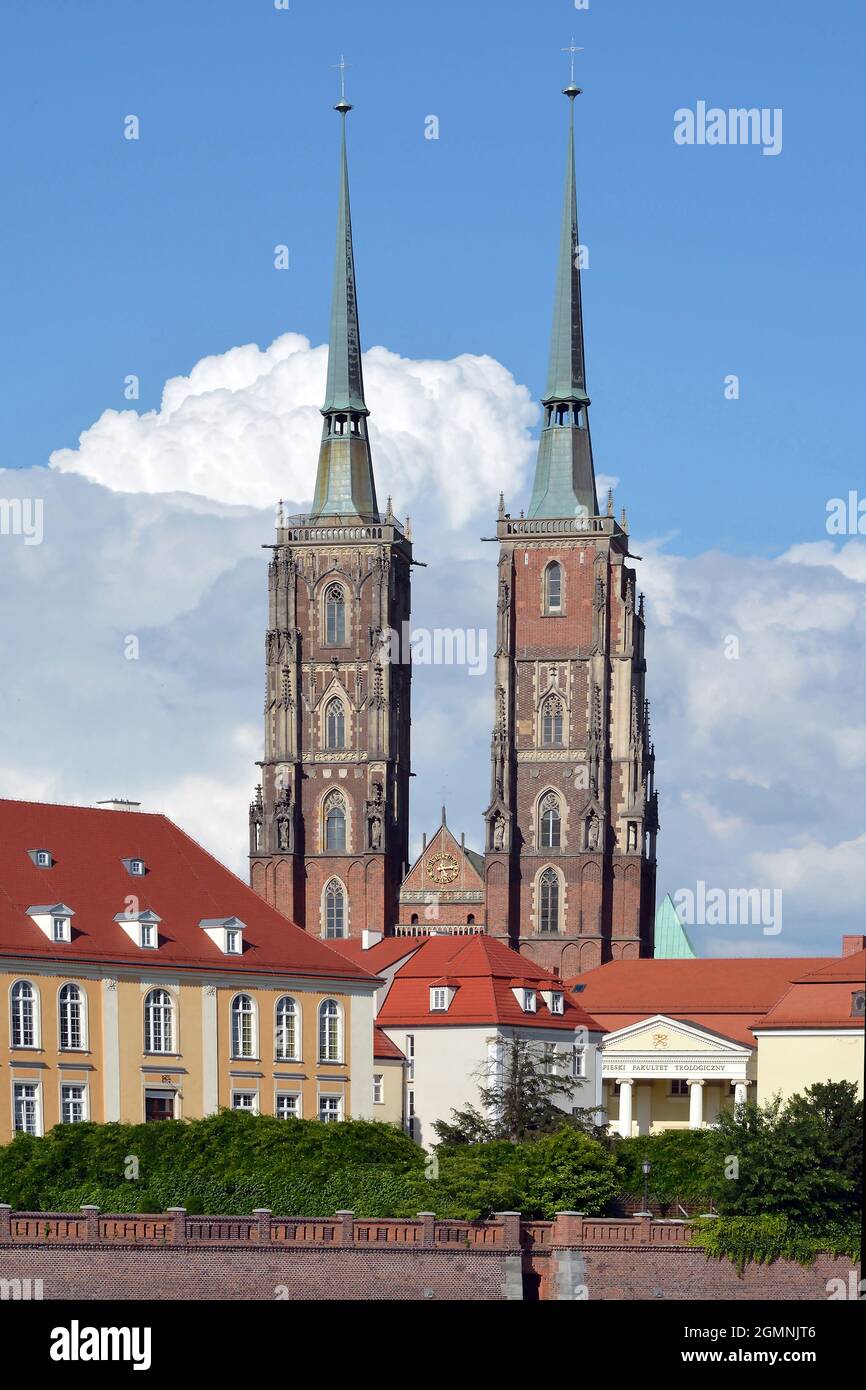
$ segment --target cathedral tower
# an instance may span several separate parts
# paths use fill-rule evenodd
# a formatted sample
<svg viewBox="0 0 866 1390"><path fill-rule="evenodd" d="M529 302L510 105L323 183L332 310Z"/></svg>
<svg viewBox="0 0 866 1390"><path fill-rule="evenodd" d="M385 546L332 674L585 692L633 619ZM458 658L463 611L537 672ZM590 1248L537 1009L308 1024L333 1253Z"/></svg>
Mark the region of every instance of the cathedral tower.
<svg viewBox="0 0 866 1390"><path fill-rule="evenodd" d="M491 803L486 813L485 879L487 931L504 937L540 965L570 976L611 959L652 955L657 815L645 680L643 602L637 596L625 515L617 523L610 496L603 514L597 500L586 383L574 155L574 101L581 91L572 83L563 90L569 102L568 152L549 369L535 478L527 516L513 519L500 500L497 633Z"/></svg>
<svg viewBox="0 0 866 1390"><path fill-rule="evenodd" d="M323 430L312 510L306 515L279 518L269 573L269 618L266 639L265 744L260 783L250 809L250 882L258 893L306 930L324 937L359 936L364 929L390 933L397 919L399 886L408 861L410 665L393 659L410 612L411 539L392 514L390 499L384 515L378 512L367 423L356 294L346 150L346 117L352 106L340 99L341 139L338 223Z"/></svg>

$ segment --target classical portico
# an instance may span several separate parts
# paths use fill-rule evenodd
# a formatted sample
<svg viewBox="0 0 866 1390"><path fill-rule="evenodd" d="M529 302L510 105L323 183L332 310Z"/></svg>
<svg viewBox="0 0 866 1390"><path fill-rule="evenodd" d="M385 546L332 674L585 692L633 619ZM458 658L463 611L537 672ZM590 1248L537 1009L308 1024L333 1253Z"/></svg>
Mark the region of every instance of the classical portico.
<svg viewBox="0 0 866 1390"><path fill-rule="evenodd" d="M699 1129L714 1122L722 1109L745 1103L755 1072L755 1050L699 1026L658 1014L609 1033L604 1039L602 1059L603 1095L609 1124L624 1137L675 1128Z"/></svg>

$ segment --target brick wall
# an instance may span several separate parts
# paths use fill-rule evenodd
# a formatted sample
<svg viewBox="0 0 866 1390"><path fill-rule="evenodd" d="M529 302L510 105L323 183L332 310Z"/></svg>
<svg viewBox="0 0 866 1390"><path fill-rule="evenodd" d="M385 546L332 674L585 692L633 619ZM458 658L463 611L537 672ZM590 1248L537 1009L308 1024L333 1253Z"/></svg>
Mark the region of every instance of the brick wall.
<svg viewBox="0 0 866 1390"><path fill-rule="evenodd" d="M488 1222L437 1221L428 1213L414 1220L360 1219L347 1212L327 1219L276 1218L264 1210L249 1217L189 1217L182 1210L149 1216L103 1214L91 1207L76 1213L13 1213L0 1206L0 1279L7 1298L16 1281L42 1281L42 1296L48 1300L138 1299L144 1296L166 1300L348 1300L557 1301L750 1300L826 1301L830 1278L850 1287L851 1261L821 1255L810 1268L781 1260L769 1266L749 1265L741 1276L729 1262L712 1260L690 1244L687 1224L641 1219L586 1218L576 1213L559 1213L554 1222L522 1222L517 1213L502 1213Z"/></svg>

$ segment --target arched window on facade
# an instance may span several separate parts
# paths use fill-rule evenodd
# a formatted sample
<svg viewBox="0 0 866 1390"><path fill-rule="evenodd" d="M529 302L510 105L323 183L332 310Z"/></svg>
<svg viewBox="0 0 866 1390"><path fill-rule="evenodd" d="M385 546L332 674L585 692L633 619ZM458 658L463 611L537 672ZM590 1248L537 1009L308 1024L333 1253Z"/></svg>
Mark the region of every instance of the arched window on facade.
<svg viewBox="0 0 866 1390"><path fill-rule="evenodd" d="M299 1043L299 1010L296 1001L288 996L283 996L277 1001L275 1015L275 1059L279 1061L300 1060Z"/></svg>
<svg viewBox="0 0 866 1390"><path fill-rule="evenodd" d="M325 639L327 644L340 646L345 644L346 636L345 603L345 594L342 586L338 584L332 584L327 588L325 598Z"/></svg>
<svg viewBox="0 0 866 1390"><path fill-rule="evenodd" d="M319 1009L319 1060L323 1062L338 1062L342 1060L342 1011L335 1000L324 1000Z"/></svg>
<svg viewBox="0 0 866 1390"><path fill-rule="evenodd" d="M562 608L562 572L560 564L554 561L546 567L544 579L544 601L546 613L560 613Z"/></svg>
<svg viewBox="0 0 866 1390"><path fill-rule="evenodd" d="M559 848L561 843L561 815L559 799L554 792L549 792L543 798L540 806L539 823L539 847L545 849Z"/></svg>
<svg viewBox="0 0 866 1390"><path fill-rule="evenodd" d="M30 981L20 980L13 985L11 992L11 1039L13 1047L35 1047L39 1045L38 1012L38 997L36 991Z"/></svg>
<svg viewBox="0 0 866 1390"><path fill-rule="evenodd" d="M563 737L563 708L561 699L554 695L549 695L545 700L542 707L542 745L562 745Z"/></svg>
<svg viewBox="0 0 866 1390"><path fill-rule="evenodd" d="M252 1058L256 1056L256 1027L255 1006L251 996L244 994L234 996L231 1008L231 1032L232 1050L231 1054L233 1058Z"/></svg>
<svg viewBox="0 0 866 1390"><path fill-rule="evenodd" d="M59 1045L62 1050L83 1049L86 1045L86 1039L84 1009L84 996L79 986L73 983L66 983L59 992Z"/></svg>
<svg viewBox="0 0 866 1390"><path fill-rule="evenodd" d="M343 886L337 879L332 879L326 886L324 896L324 933L327 938L341 938L345 936L345 898Z"/></svg>
<svg viewBox="0 0 866 1390"><path fill-rule="evenodd" d="M548 868L542 872L539 881L539 930L543 933L557 932L559 928L560 902L560 890L559 879L554 869Z"/></svg>
<svg viewBox="0 0 866 1390"><path fill-rule="evenodd" d="M325 712L325 746L329 749L343 749L345 745L345 714L343 702L339 697L335 696L328 702Z"/></svg>
<svg viewBox="0 0 866 1390"><path fill-rule="evenodd" d="M172 998L167 991L160 989L150 990L145 998L144 1011L145 1053L171 1053L174 1049L174 1012Z"/></svg>
<svg viewBox="0 0 866 1390"><path fill-rule="evenodd" d="M324 819L325 841L325 849L338 852L345 851L347 838L346 833L346 816L345 801L342 793L338 791L332 791L328 796L325 803Z"/></svg>

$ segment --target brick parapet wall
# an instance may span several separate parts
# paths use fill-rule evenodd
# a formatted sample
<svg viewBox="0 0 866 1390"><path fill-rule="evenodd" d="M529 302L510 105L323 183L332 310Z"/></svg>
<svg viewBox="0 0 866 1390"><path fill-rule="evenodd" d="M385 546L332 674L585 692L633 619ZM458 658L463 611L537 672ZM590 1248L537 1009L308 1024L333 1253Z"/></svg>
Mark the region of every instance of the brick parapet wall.
<svg viewBox="0 0 866 1390"><path fill-rule="evenodd" d="M274 1217L265 1209L248 1216L191 1216L179 1209L155 1215L115 1215L84 1207L79 1213L14 1212L0 1205L0 1280L5 1298L16 1281L41 1281L45 1299L267 1300L271 1299L499 1301L509 1299L616 1301L679 1300L827 1300L829 1280L840 1280L847 1290L861 1275L848 1259L822 1255L808 1268L781 1259L768 1266L748 1265L741 1276L728 1260L714 1260L691 1244L688 1223L588 1217L576 1212L560 1212L554 1221L522 1222L518 1213L505 1212L488 1222L437 1221L430 1213L419 1213L418 1220L356 1218L350 1211L322 1219Z"/></svg>

